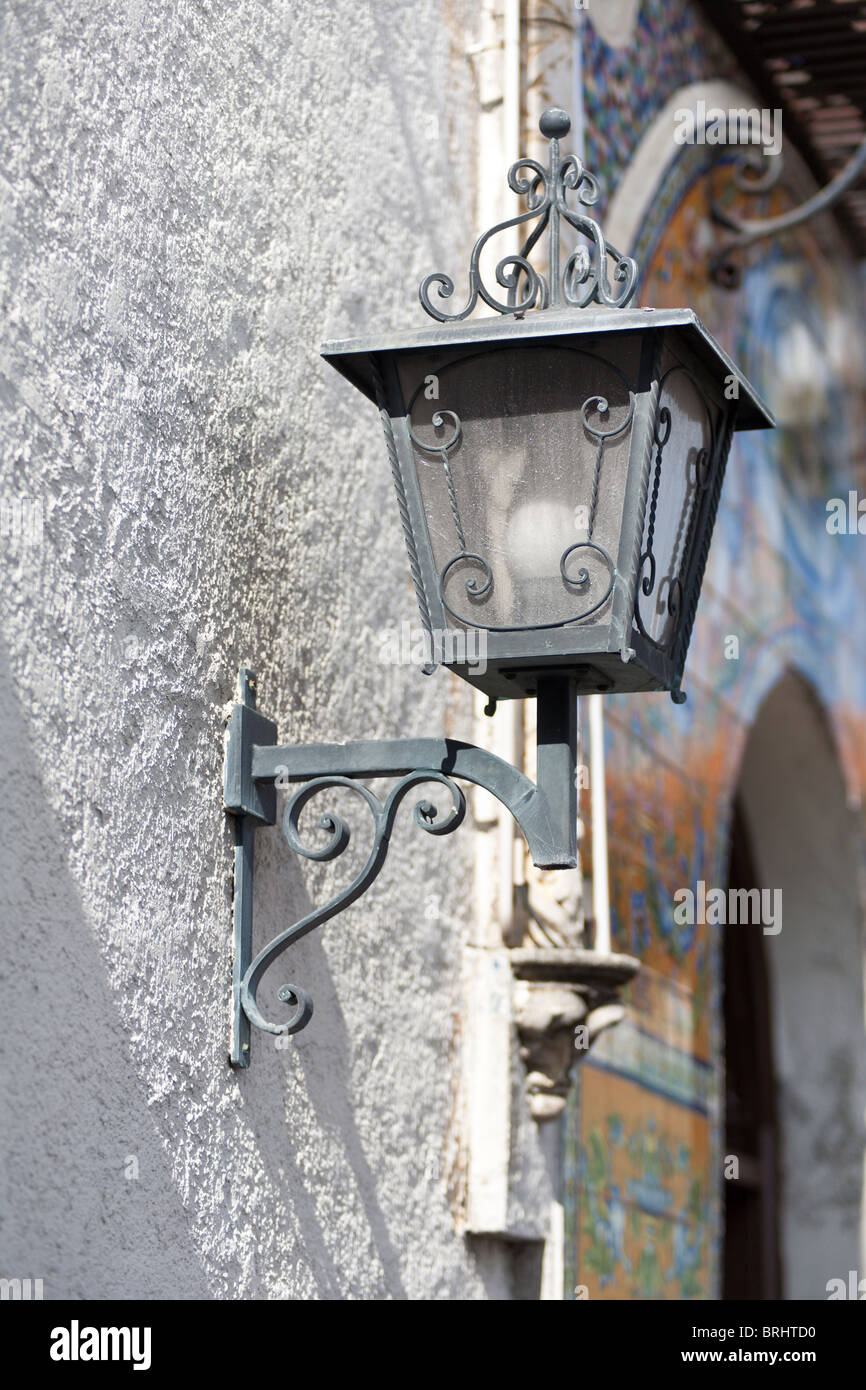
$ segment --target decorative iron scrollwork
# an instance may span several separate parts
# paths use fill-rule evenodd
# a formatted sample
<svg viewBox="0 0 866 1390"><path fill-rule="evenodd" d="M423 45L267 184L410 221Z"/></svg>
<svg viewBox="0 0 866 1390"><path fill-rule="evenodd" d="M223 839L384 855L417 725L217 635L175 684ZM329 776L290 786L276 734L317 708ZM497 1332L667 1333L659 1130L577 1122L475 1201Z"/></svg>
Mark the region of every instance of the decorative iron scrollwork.
<svg viewBox="0 0 866 1390"><path fill-rule="evenodd" d="M458 782L483 787L511 814L525 838L534 863L543 868L575 868L577 852L575 800L576 756L576 694L574 678L553 676L539 684L538 783L534 784L522 771L485 749L443 737L334 744L276 746L276 725L256 711L256 676L247 668L240 669L237 700L229 722L224 773L224 802L234 821L235 857L233 933L231 1064L242 1069L250 1064L251 1026L275 1036L298 1033L309 1021L314 1008L309 993L296 983L284 983L276 993L281 1002L290 1006L289 1017L277 1022L266 1017L256 998L265 973L290 946L352 905L371 886L385 863L398 809L412 789L426 785L440 788L441 809L429 796L420 796L414 807L414 821L426 834L449 835L463 823L467 802ZM282 831L292 851L318 863L338 860L351 842L349 822L332 805L323 810L317 822L325 843L311 844L300 823L305 807L326 792L357 795L372 818L372 842L364 863L345 888L320 907L285 928L254 956L253 949L253 890L256 828L277 823L276 790L290 788L282 819ZM376 795L365 783L382 777L395 781L387 796Z"/></svg>
<svg viewBox="0 0 866 1390"><path fill-rule="evenodd" d="M427 442L419 437L411 415L424 388L424 381L415 390L408 404L408 432L412 444L419 456L441 460L459 552L449 558L439 573L439 596L446 613L460 624L491 632L513 632L561 628L593 616L609 600L616 578L616 567L608 551L593 538L597 512L605 446L623 435L633 424L636 397L619 369L599 355L566 346L560 349L601 363L618 378L629 401L623 416L606 427L600 422L611 413L610 400L599 392L588 397L579 409L583 428L596 445L595 457L587 507L587 538L568 546L560 556L559 571L567 593L586 595L593 582L593 569L600 569L605 578L591 605L568 617L549 622L497 625L484 621L478 606L492 595L495 585L493 568L485 556L469 548L452 463L454 458L467 444L463 422L455 409L438 407L431 416L430 425L443 436ZM448 596L448 580L467 569L473 572L463 581L468 608L454 606L457 601ZM437 372L440 382L453 367L462 367L490 353L469 355L446 364Z"/></svg>
<svg viewBox="0 0 866 1390"><path fill-rule="evenodd" d="M597 180L574 154L561 158L558 141L570 131L570 117L559 108L549 108L540 119L540 130L549 140L549 168L530 158L521 158L508 170L508 186L526 201L526 211L487 230L477 240L469 260L469 297L462 311L450 313L434 304L429 291L438 286L438 300L450 300L455 288L452 278L440 271L426 276L419 289L419 299L425 311L440 322L457 322L470 316L480 300L499 313L521 315L532 309L567 307L582 308L594 302L613 309L627 306L636 290L638 263L607 243L596 221L568 203L573 192L582 208L595 205L600 194ZM508 292L504 303L485 286L480 267L481 254L489 241L500 232L535 222L519 252L502 257L495 270L497 284ZM581 246L572 252L560 270L560 225L563 220L590 241L590 247ZM545 276L527 259L546 229L549 236L549 272ZM612 279L608 272L608 256L614 261Z"/></svg>
<svg viewBox="0 0 866 1390"><path fill-rule="evenodd" d="M383 428L392 476L395 486L401 523L413 582L429 656L422 669L423 674L430 675L435 672L437 665L434 656L432 625L417 549L410 520L408 503L399 464L395 439L387 405L385 386L376 357L372 356L370 360L378 411Z"/></svg>
<svg viewBox="0 0 866 1390"><path fill-rule="evenodd" d="M313 1013L313 1000L303 988L293 983L281 986L277 998L293 1006L290 1018L278 1024L265 1018L257 1003L257 990L265 973L290 946L352 904L370 887L384 865L396 814L402 800L412 788L425 783L438 783L448 791L452 804L448 813L441 817L435 802L421 798L412 812L417 825L430 835L446 835L457 829L464 819L466 807L463 791L445 774L432 770L419 770L402 777L383 801L367 787L345 776L323 776L312 779L292 794L285 807L281 830L294 853L318 862L332 861L342 855L350 843L351 833L348 823L333 811L321 814L318 825L330 837L325 845L317 848L303 841L299 824L301 812L310 800L328 789L345 788L355 794L371 813L374 839L366 862L348 886L322 906L279 934L252 960L241 982L240 1003L249 1021L260 1030L276 1035L297 1033L307 1025Z"/></svg>
<svg viewBox="0 0 866 1390"><path fill-rule="evenodd" d="M716 284L726 289L737 289L742 282L742 263L735 257L746 248L764 239L777 238L828 211L853 187L862 180L866 167L866 140L863 140L846 165L825 186L800 205L775 216L752 219L741 217L722 205L716 197L711 202L711 213L715 222L732 233L713 250L709 263L710 274ZM750 195L766 194L779 184L784 168L783 155L770 153L762 147L760 151L737 152L734 160L733 183L738 190Z"/></svg>
<svg viewBox="0 0 866 1390"><path fill-rule="evenodd" d="M635 603L634 622L644 639L657 650L670 654L680 631L684 581L690 565L697 531L697 524L702 498L710 486L715 455L713 418L709 407L693 376L683 367L678 365L668 369L660 383L659 402L653 428L653 445L656 451L652 488L647 516L646 541L639 562L639 592L647 599L656 591L657 561L654 548L656 523L661 484L664 452L670 438L672 423L671 411L661 402L664 386L674 374L683 373L694 388L705 414L710 443L709 449L702 447L695 453L695 475L694 486L688 481L685 500L688 504L688 513L684 520L685 540L678 572L667 576L668 588L665 608L672 625L666 640L659 640L651 636L642 619L639 602ZM681 703L685 698L677 688L671 693L675 703Z"/></svg>

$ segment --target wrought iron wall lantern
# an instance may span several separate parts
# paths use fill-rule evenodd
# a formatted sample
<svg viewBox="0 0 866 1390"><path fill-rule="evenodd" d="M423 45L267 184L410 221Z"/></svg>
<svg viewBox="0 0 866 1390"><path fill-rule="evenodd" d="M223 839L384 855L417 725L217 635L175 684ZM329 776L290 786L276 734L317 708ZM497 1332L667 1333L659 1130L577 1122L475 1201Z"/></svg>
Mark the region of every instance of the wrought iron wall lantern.
<svg viewBox="0 0 866 1390"><path fill-rule="evenodd" d="M379 408L421 619L434 658L496 700L534 698L538 701L537 783L485 750L444 738L278 748L275 726L255 710L254 678L244 671L227 741L225 805L237 818L232 1063L248 1065L251 1023L271 1034L295 1033L308 1022L313 1006L305 991L293 983L278 991L291 1016L275 1023L261 1012L256 991L265 972L286 948L359 898L384 863L398 805L421 784L439 784L451 801L446 815L424 798L415 805L415 822L437 836L454 831L465 816L461 780L486 788L512 813L539 867L576 866L576 698L580 693L667 690L680 702L683 671L733 431L772 426L772 417L747 381L690 310L629 309L639 275L635 261L606 244L599 225L584 212L599 196L595 180L575 155L562 156L559 143L571 126L566 112L551 108L539 123L549 142L549 165L523 158L508 171L509 187L525 200L525 211L480 236L470 259L468 302L449 313L454 284L445 273L430 274L420 287L420 302L441 327L411 334L376 336L325 345L321 354ZM277 780L291 787L282 826L291 849L314 860L334 860L347 846L350 829L333 811L320 817L328 844L313 849L301 839L299 816L312 797L335 787L350 788L363 800L373 820L373 845L364 868L337 898L289 927L252 958L253 841L256 825L275 823ZM491 237L511 227L526 227L524 245L495 266L496 293L485 283L482 256ZM465 657L470 633L485 634L486 670ZM629 978L637 962L609 956L608 978ZM528 255L547 231L547 272L532 266ZM384 801L358 779L398 778ZM560 243L565 226L590 243L565 254ZM501 316L466 322L479 300Z"/></svg>

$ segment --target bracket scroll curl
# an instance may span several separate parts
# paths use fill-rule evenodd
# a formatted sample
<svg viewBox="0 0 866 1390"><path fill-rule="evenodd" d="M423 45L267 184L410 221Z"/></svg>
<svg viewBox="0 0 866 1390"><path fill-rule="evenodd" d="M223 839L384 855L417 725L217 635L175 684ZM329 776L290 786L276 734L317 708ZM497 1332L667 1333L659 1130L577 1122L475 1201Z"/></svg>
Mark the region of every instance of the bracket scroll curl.
<svg viewBox="0 0 866 1390"><path fill-rule="evenodd" d="M743 269L740 253L757 242L767 239L775 239L831 210L850 189L861 183L866 172L866 140L863 140L848 162L824 187L799 205L775 216L752 219L740 216L722 206L717 197L710 203L713 221L730 233L713 249L709 262L710 276L716 284L725 289L738 289L742 283ZM735 162L732 182L740 192L750 195L764 195L781 182L784 167L782 154L769 154L762 146L759 154L739 151Z"/></svg>
<svg viewBox="0 0 866 1390"><path fill-rule="evenodd" d="M466 807L464 794L445 774L432 770L418 770L403 777L383 801L368 788L344 776L321 776L305 784L290 797L282 818L282 832L293 851L308 859L323 862L339 858L350 844L351 832L348 823L333 811L321 814L318 826L330 836L327 844L319 849L303 842L299 824L301 812L312 798L332 788L346 788L360 798L372 815L373 843L365 864L348 886L322 906L279 934L253 960L243 975L239 1000L248 1020L261 1030L276 1035L297 1033L307 1025L313 1013L313 1002L309 994L295 983L283 985L277 994L282 1002L295 1006L288 1020L278 1024L265 1018L257 1004L257 991L263 976L288 947L351 905L369 888L385 863L397 810L404 797L416 786L435 782L448 789L452 804L447 814L441 817L437 805L428 799L418 800L413 813L416 824L431 835L445 835L457 829L464 819Z"/></svg>
<svg viewBox="0 0 866 1390"><path fill-rule="evenodd" d="M610 309L627 307L635 292L638 278L638 264L606 241L598 222L581 210L597 203L600 192L598 181L576 155L561 156L559 143L572 127L569 115L560 108L550 108L541 115L540 131L549 140L549 168L526 156L514 162L508 172L508 187L525 201L527 210L485 231L474 244L469 267L469 296L463 308L451 314L432 299L431 291L435 286L438 301L451 300L455 287L452 278L441 270L427 275L419 287L419 300L426 312L439 322L458 322L470 316L480 300L495 312L521 317L531 310L583 308L593 302ZM496 283L508 292L504 301L496 296L483 281L481 255L493 236L534 222L518 252L504 256L495 267ZM563 222L587 239L561 263L561 229ZM532 265L529 256L544 233L548 232L548 267L546 275ZM573 193L577 206L568 201Z"/></svg>

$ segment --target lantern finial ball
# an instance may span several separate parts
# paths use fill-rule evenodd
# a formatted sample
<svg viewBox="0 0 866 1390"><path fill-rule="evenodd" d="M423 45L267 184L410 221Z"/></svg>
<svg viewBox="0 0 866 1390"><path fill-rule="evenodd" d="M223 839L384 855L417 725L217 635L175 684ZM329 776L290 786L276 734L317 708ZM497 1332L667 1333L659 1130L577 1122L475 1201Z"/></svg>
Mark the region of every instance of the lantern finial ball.
<svg viewBox="0 0 866 1390"><path fill-rule="evenodd" d="M551 139L560 139L567 135L571 127L571 119L567 112L560 108L552 107L545 110L540 118L539 127L545 137Z"/></svg>

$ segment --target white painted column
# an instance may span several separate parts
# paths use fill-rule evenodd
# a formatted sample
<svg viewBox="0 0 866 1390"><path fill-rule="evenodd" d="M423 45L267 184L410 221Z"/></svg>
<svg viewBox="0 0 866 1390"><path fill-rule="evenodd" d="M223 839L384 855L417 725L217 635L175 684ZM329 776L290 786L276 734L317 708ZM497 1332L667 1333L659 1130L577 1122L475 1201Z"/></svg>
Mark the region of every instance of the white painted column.
<svg viewBox="0 0 866 1390"><path fill-rule="evenodd" d="M503 937L512 927L514 828L512 818L490 794L476 787L470 797L476 832L475 897L472 932L464 952L466 1039L465 1062L467 1175L466 1228L475 1233L503 1234L507 1231L511 1140L512 984L510 961ZM494 225L510 215L505 200L510 195L502 173L518 156L520 109L520 0L483 0L478 59L480 105L478 161L478 229ZM479 694L475 700L475 742L513 763L515 754L515 703L501 704L494 720L482 715L487 698Z"/></svg>
<svg viewBox="0 0 866 1390"><path fill-rule="evenodd" d="M545 1155L552 1193L556 1194L550 1205L550 1219L548 1235L544 1246L540 1297L541 1301L564 1301L564 1270L565 1240L564 1207L562 1199L563 1185L562 1160L562 1119L557 1119L542 1124L540 1128L540 1138Z"/></svg>
<svg viewBox="0 0 866 1390"><path fill-rule="evenodd" d="M590 796L591 804L593 869L592 884L593 914L595 925L594 950L609 955L611 948L611 933L605 772L603 696L595 694L587 697L590 743Z"/></svg>

